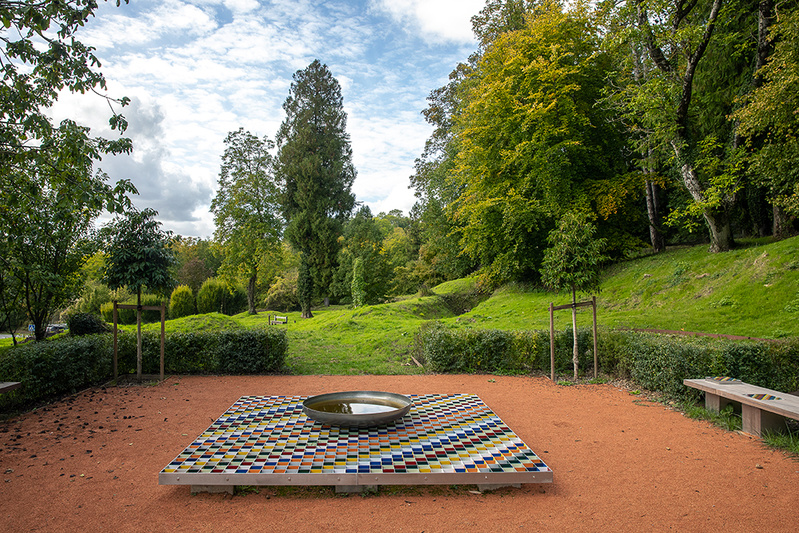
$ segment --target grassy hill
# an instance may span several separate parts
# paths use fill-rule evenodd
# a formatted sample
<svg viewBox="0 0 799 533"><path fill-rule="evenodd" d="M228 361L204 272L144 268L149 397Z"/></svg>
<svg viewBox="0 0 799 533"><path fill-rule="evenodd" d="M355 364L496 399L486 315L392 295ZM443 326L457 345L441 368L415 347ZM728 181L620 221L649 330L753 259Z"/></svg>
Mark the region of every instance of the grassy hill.
<svg viewBox="0 0 799 533"><path fill-rule="evenodd" d="M708 254L705 246L673 248L661 254L641 257L614 265L605 272L598 300L598 322L601 327L649 328L740 335L765 338L799 336L799 241L799 237L773 243L763 240L745 242L736 250L721 254ZM570 295L553 294L516 284L506 286L490 295L476 294L477 279L469 278L445 283L434 288L431 296L413 296L391 303L353 309L342 305L316 309L312 320L301 320L298 313L288 313L289 324L284 326L287 330L290 342L289 369L296 374L405 374L422 372L411 359L415 333L423 322L435 319L456 328L549 329L548 306L570 303ZM232 317L216 314L189 317L167 322L167 331L216 330L234 327L267 327L267 313L250 316L245 313ZM556 328L565 329L571 326L570 311L556 313ZM584 309L578 313L578 326L590 326L591 311ZM160 330L160 325L152 324L144 327Z"/></svg>

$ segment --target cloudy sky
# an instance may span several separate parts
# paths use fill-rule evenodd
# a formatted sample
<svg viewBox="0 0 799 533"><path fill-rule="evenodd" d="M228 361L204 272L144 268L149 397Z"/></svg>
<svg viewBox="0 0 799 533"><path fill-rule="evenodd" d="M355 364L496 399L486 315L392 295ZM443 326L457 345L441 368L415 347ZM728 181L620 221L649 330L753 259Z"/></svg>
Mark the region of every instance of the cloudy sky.
<svg viewBox="0 0 799 533"><path fill-rule="evenodd" d="M113 180L130 178L141 193L134 200L138 208L155 207L165 228L185 236L212 237L214 226L208 207L215 192L225 135L241 127L272 140L285 116L281 107L289 92L293 74L319 58L341 84L357 176L353 189L357 200L369 206L374 214L400 208L407 214L414 202L408 178L431 130L420 113L431 90L446 84L448 74L476 48L469 19L483 7L485 0L169 0L130 0L130 4L102 3L94 18L77 33L80 41L95 47L112 97L128 96L132 103L122 111L130 123L127 135L135 142L133 155L106 159L99 165ZM68 116L92 127L93 135L112 136L107 127L109 105L97 96L63 96L54 111L56 119Z"/></svg>

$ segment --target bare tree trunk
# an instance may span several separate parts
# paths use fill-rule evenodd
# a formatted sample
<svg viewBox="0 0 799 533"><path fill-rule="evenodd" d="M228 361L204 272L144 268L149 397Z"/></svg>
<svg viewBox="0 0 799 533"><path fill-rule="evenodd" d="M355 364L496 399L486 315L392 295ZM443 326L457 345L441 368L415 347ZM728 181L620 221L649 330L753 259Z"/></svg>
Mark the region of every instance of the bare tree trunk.
<svg viewBox="0 0 799 533"><path fill-rule="evenodd" d="M257 277L257 274L253 274L249 279L248 284L247 294L248 300L248 310L249 314L253 315L257 314L255 302L255 293Z"/></svg>
<svg viewBox="0 0 799 533"><path fill-rule="evenodd" d="M733 242L733 237L729 219L726 213L705 209L703 212L703 216L708 226L711 242L709 251L714 253L728 251L732 248ZM694 167L692 164L686 162L681 165L680 172L683 183L688 191L696 202L701 203L705 203L704 191ZM677 142L671 144L678 159L682 157L682 150Z"/></svg>
<svg viewBox="0 0 799 533"><path fill-rule="evenodd" d="M788 220L784 210L781 206L773 205L773 237L779 240L786 239L789 235Z"/></svg>
<svg viewBox="0 0 799 533"><path fill-rule="evenodd" d="M574 380L577 380L578 376L578 348L577 327L576 316L577 312L576 301L576 289L574 285L572 285L573 304L572 309L573 335L573 358L574 376Z"/></svg>
<svg viewBox="0 0 799 533"><path fill-rule="evenodd" d="M657 183L647 180L646 183L646 199L649 222L650 238L654 253L665 251L665 240L660 229L661 227L661 217L659 191L660 187Z"/></svg>

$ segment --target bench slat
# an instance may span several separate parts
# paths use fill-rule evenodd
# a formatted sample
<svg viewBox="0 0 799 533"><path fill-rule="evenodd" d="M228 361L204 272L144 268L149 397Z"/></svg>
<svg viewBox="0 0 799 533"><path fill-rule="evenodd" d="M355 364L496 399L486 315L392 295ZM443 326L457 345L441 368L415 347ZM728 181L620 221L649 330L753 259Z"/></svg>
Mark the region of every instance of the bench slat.
<svg viewBox="0 0 799 533"><path fill-rule="evenodd" d="M18 388L22 385L21 384L20 382L0 382L0 393L4 393Z"/></svg>

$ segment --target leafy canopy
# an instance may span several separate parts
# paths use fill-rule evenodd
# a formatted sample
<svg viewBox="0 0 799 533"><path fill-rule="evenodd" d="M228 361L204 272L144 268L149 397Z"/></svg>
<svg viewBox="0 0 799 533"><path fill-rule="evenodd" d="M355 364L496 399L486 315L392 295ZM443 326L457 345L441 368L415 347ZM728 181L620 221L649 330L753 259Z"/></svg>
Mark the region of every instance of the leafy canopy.
<svg viewBox="0 0 799 533"><path fill-rule="evenodd" d="M155 220L156 211L148 208L141 211L133 209L108 223L101 231L106 255L106 263L104 269L104 281L112 289L125 287L139 295L146 288L151 291L166 294L172 289L174 283L170 268L175 261L174 251L170 248L172 232L160 230L161 223Z"/></svg>

